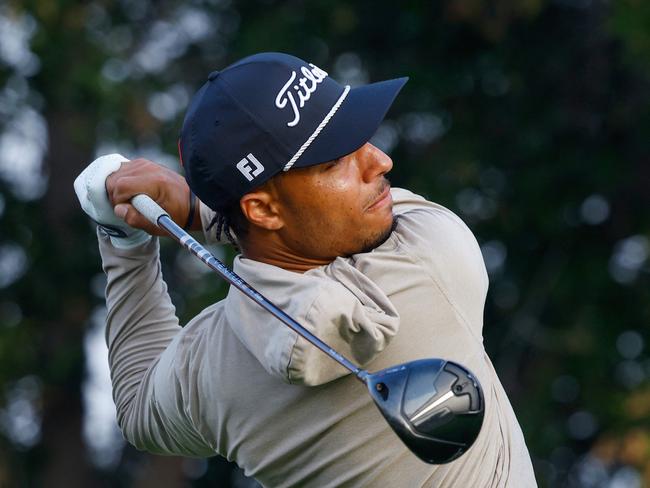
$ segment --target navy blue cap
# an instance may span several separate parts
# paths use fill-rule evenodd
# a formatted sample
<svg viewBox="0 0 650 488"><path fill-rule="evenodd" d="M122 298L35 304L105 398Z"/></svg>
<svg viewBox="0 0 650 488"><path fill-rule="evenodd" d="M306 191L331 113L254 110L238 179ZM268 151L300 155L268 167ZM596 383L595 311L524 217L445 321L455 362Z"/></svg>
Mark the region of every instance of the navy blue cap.
<svg viewBox="0 0 650 488"><path fill-rule="evenodd" d="M179 142L179 152L189 186L202 201L215 211L219 211L280 172L327 162L354 152L372 137L407 78L401 78L352 88L339 84L324 71L312 64L290 55L279 53L261 53L243 59L218 72L210 73L208 80L194 96L186 114Z"/></svg>

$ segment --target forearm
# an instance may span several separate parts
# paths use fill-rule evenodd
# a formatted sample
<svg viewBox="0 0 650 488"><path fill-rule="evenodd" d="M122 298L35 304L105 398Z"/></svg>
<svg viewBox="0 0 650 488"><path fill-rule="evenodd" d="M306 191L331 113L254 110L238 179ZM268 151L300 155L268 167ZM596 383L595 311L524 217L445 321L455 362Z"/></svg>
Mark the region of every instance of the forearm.
<svg viewBox="0 0 650 488"><path fill-rule="evenodd" d="M107 276L106 303L108 311L107 318L106 339L109 350L109 362L118 422L126 438L132 442L136 439L151 438L156 445L157 427L146 420L149 415L149 404L153 404L149 370L153 367L162 353L181 329L162 277L158 255L158 243L155 238L144 245L132 249L122 250L113 247L105 236L98 234L99 244L104 270Z"/></svg>
<svg viewBox="0 0 650 488"><path fill-rule="evenodd" d="M191 454L212 454L211 446L197 433L196 421L186 416L184 392L196 383L196 374L187 366L187 354L191 353L184 343L178 344L183 335L161 274L158 241L148 235L162 232L140 215L130 203L132 197L141 193L147 194L167 210L175 221L194 230L202 228L197 199L192 198L185 180L178 174L145 160L126 162L124 157L114 153L94 160L75 180L75 191L85 212L95 221L102 223L98 227L99 246L107 279L106 295L107 315L106 339L109 351L109 363L118 423L126 439L138 448L158 453ZM111 239L104 233L110 230Z"/></svg>

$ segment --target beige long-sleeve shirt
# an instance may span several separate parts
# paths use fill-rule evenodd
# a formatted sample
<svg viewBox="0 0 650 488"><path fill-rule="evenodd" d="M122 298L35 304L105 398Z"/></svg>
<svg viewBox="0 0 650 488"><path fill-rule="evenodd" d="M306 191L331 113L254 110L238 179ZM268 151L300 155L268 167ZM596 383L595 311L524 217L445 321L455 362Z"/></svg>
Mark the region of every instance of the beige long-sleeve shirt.
<svg viewBox="0 0 650 488"><path fill-rule="evenodd" d="M432 466L417 459L390 429L362 385L344 369L232 287L227 297L204 310L181 329L160 272L157 239L130 250L115 249L100 235L100 249L108 281L106 292L108 313L106 334L118 421L126 438L137 447L153 452L201 456L222 455L240 465L247 475L270 487L531 487L536 486L530 458L517 419L482 344L483 307L489 283L480 250L470 230L451 211L404 190L392 189L398 223L388 240L371 252L338 259L328 265L300 274L238 256L233 270L282 309L345 356L373 371L415 359L438 357L462 363L476 375L484 388L486 408L483 430L470 450L452 463ZM211 216L204 208L201 218L205 224Z"/></svg>

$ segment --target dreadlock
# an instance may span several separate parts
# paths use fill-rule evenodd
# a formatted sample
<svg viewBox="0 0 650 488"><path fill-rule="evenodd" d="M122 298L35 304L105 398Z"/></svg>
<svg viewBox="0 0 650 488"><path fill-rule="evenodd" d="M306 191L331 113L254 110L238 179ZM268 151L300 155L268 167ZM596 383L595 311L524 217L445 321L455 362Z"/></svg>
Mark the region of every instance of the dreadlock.
<svg viewBox="0 0 650 488"><path fill-rule="evenodd" d="M231 245L233 245L237 250L241 251L241 244L245 239L248 233L248 221L242 212L238 200L221 209L223 210L216 213L206 230L209 231L211 228L216 226L215 237L220 242L223 234Z"/></svg>

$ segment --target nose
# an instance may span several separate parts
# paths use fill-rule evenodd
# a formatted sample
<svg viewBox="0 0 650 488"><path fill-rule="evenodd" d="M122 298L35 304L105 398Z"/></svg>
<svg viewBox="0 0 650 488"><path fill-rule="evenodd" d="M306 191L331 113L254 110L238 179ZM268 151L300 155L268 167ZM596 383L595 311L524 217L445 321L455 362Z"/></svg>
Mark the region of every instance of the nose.
<svg viewBox="0 0 650 488"><path fill-rule="evenodd" d="M364 182L373 182L378 176L382 176L390 171L393 167L393 163L391 158L381 150L369 143L367 143L359 149L360 154L358 160Z"/></svg>

